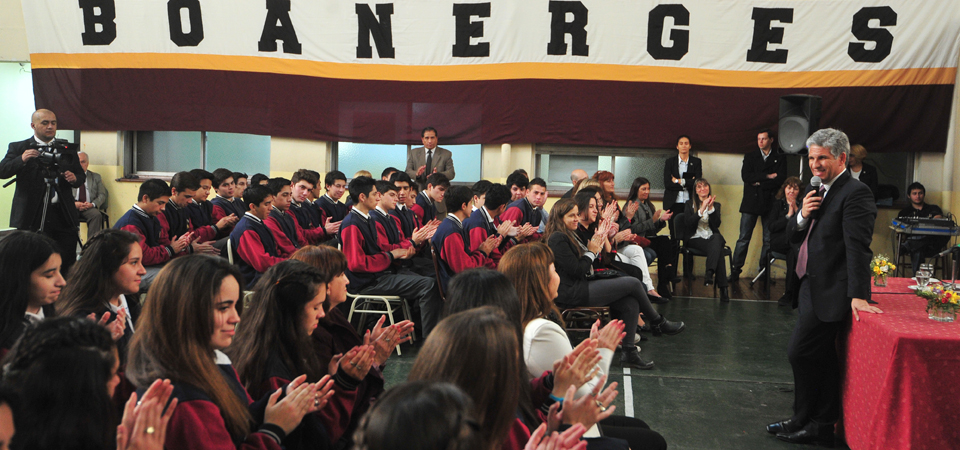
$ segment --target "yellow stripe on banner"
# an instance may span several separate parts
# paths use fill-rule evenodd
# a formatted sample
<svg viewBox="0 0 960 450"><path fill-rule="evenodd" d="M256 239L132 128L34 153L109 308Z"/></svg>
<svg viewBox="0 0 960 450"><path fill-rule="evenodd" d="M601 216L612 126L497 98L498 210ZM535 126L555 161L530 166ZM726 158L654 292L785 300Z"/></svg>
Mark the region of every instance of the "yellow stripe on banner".
<svg viewBox="0 0 960 450"><path fill-rule="evenodd" d="M268 73L340 79L429 82L529 79L581 80L672 83L708 86L754 88L796 88L861 87L915 85L952 85L956 78L957 68L914 68L904 69L787 72L761 72L667 67L577 63L512 63L424 66L319 62L268 57L195 54L133 53L81 54L50 53L35 53L30 55L32 67L38 69L186 69Z"/></svg>

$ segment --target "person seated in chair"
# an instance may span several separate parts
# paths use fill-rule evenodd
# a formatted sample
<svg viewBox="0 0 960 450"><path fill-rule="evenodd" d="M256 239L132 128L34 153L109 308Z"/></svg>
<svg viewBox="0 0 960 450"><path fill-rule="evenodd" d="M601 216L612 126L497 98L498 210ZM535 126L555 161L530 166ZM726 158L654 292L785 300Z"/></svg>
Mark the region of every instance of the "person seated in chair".
<svg viewBox="0 0 960 450"><path fill-rule="evenodd" d="M87 241L102 229L105 212L107 205L108 193L99 174L88 170L89 162L89 156L84 152L77 152L80 165L86 175L86 180L81 186L73 189L74 193L75 205L82 220L87 223Z"/></svg>
<svg viewBox="0 0 960 450"><path fill-rule="evenodd" d="M684 211L676 216L678 234L687 248L693 249L707 255L705 280L704 284L708 286L716 283L720 290L720 302L729 302L728 287L728 281L726 275L726 268L723 256L725 241L719 230L721 222L721 204L716 202L709 183L706 179L700 178L695 181L695 196L685 204Z"/></svg>
<svg viewBox="0 0 960 450"><path fill-rule="evenodd" d="M919 265L925 263L926 259L939 253L949 241L950 236L910 235L901 245L900 252L908 252L911 257L911 266L913 271L919 270ZM939 206L925 203L925 188L920 182L913 182L907 189L911 205L899 212L898 218L943 218L943 211Z"/></svg>
<svg viewBox="0 0 960 450"><path fill-rule="evenodd" d="M801 189L800 179L796 177L789 177L784 182L776 196L776 200L770 212L771 216L768 220L771 234L770 241L770 250L774 253L786 255L786 267L785 294L777 301L780 306L797 306L799 291L799 279L796 275L796 267L799 245L790 243L786 230L789 220L796 220L796 215L801 205L800 193ZM767 273L769 277L769 267Z"/></svg>
<svg viewBox="0 0 960 450"><path fill-rule="evenodd" d="M271 210L274 197L267 186L257 185L249 187L244 191L242 201L247 205L248 210L234 228L230 236L236 263L244 277L247 289L253 287L265 271L273 265L285 260L270 229L264 222Z"/></svg>
<svg viewBox="0 0 960 450"><path fill-rule="evenodd" d="M435 253L439 261L439 280L445 292L450 279L458 273L471 268L481 267L496 268L496 264L490 257L491 252L498 247L502 238L497 234L489 236L473 250L471 244L469 235L462 224L469 217L472 194L471 189L464 186L454 186L446 196L445 202L449 213L445 220L441 223L431 241Z"/></svg>

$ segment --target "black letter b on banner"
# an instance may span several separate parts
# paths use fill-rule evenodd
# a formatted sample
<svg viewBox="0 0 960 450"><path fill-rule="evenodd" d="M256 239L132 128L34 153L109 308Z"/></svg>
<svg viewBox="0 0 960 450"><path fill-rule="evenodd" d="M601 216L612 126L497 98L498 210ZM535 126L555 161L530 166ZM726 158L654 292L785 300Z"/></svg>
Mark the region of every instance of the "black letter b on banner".
<svg viewBox="0 0 960 450"><path fill-rule="evenodd" d="M81 35L83 45L109 45L114 41L117 35L116 23L114 21L116 17L115 4L113 0L79 0L79 5L83 12L84 31ZM95 28L99 24L103 28L99 31ZM95 8L99 8L99 14L96 14Z"/></svg>
<svg viewBox="0 0 960 450"><path fill-rule="evenodd" d="M587 43L587 34L585 27L588 21L588 9L579 1L549 1L549 10L551 17L551 38L548 44L548 55L567 55L567 45L565 41L565 35L570 33L572 40L572 56L589 56L589 47ZM566 15L569 11L574 17L572 22L566 22Z"/></svg>
<svg viewBox="0 0 960 450"><path fill-rule="evenodd" d="M169 0L167 5L170 35L171 41L180 47L191 46L198 46L204 37L201 10L201 6L199 0ZM183 9L188 9L190 28L190 33L184 33L182 23L182 15Z"/></svg>
<svg viewBox="0 0 960 450"><path fill-rule="evenodd" d="M752 46L747 52L747 61L785 64L787 61L788 49L767 50L767 43L783 44L784 29L780 27L771 28L771 22L775 20L784 23L792 23L793 9L789 8L753 8L752 18L755 22Z"/></svg>

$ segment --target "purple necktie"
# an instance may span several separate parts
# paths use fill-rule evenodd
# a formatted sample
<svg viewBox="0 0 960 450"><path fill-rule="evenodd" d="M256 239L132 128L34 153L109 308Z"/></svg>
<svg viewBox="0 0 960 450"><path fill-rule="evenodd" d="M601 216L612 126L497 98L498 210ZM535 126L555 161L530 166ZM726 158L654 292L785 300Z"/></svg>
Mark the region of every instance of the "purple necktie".
<svg viewBox="0 0 960 450"><path fill-rule="evenodd" d="M812 219L808 226L808 231L800 248L796 268L796 274L798 279L802 279L806 274L808 255L808 242L810 234L816 219ZM821 185L818 191L818 195L822 198L825 191L825 186Z"/></svg>

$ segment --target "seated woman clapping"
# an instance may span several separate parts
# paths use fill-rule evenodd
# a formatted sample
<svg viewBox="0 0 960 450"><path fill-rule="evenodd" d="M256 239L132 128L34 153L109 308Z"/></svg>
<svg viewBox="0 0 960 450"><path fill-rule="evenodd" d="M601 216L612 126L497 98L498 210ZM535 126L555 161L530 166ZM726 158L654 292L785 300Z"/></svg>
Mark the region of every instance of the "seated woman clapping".
<svg viewBox="0 0 960 450"><path fill-rule="evenodd" d="M175 386L173 394L180 402L169 423L166 436L168 448L235 449L280 449L285 437L297 428L305 415L318 411L325 406L328 393L322 389L330 387L305 382L306 375L299 375L288 385L255 402L243 387L229 359L222 351L232 343L240 317L237 311L243 280L237 268L222 258L202 255L191 255L174 259L161 270L150 289L129 350L127 376L141 391L159 378L169 378Z"/></svg>
<svg viewBox="0 0 960 450"><path fill-rule="evenodd" d="M723 255L725 240L721 234L719 229L721 222L721 204L716 202L709 182L702 178L695 181L695 196L687 202L683 212L676 217L677 231L685 246L701 251L707 255L704 284L709 286L715 282L720 289L720 300L724 303L729 301L726 267Z"/></svg>
<svg viewBox="0 0 960 450"><path fill-rule="evenodd" d="M623 321L625 336L622 345L621 362L623 366L641 369L653 369L653 362L641 360L635 337L641 311L650 322L655 334L678 334L686 326L681 322L676 323L668 321L653 308L646 294L642 282L634 276L597 277L597 269L603 269L604 258L609 260L611 246L607 235L610 228L604 221L591 237L578 232L579 218L577 204L567 198L557 202L552 209L546 231L547 243L554 255L554 264L560 280L556 302L561 307L584 306L609 306L613 317Z"/></svg>

